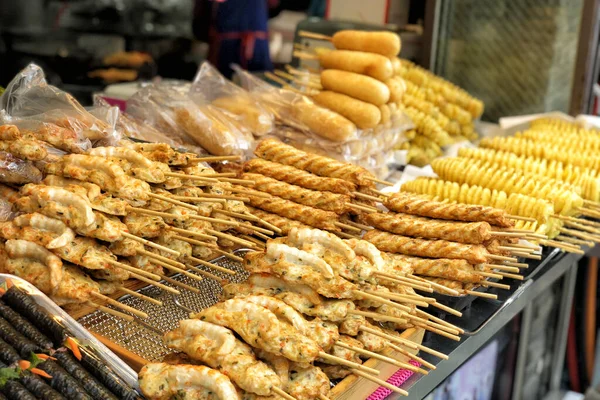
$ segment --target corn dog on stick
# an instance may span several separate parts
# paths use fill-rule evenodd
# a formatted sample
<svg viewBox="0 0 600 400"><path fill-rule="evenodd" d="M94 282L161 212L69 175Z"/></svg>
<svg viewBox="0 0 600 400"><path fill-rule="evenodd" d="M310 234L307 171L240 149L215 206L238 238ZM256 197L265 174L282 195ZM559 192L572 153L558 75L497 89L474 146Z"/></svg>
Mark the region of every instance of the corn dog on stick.
<svg viewBox="0 0 600 400"><path fill-rule="evenodd" d="M244 165L244 170L251 173L261 174L272 178L308 189L322 191L327 191L342 194L349 194L356 190L356 185L346 180L334 178L321 177L297 168L257 158L247 161Z"/></svg>
<svg viewBox="0 0 600 400"><path fill-rule="evenodd" d="M287 235L292 228L309 228L311 227L301 222L297 221L275 214L256 208L250 206L246 206L251 214L273 225L282 230L282 235Z"/></svg>
<svg viewBox="0 0 600 400"><path fill-rule="evenodd" d="M249 180L254 182L253 189L276 196L301 204L327 211L331 211L340 214L344 213L347 209L346 203L350 203L350 196L342 195L324 191L314 191L273 179L259 174L245 173L240 177L245 180Z"/></svg>
<svg viewBox="0 0 600 400"><path fill-rule="evenodd" d="M514 168L551 178L572 184L580 187L584 199L595 201L600 201L600 180L592 170L562 163L562 162L551 160L549 161L532 157L519 156L515 154L491 149L479 148L461 148L458 153L459 157L482 160L507 167Z"/></svg>
<svg viewBox="0 0 600 400"><path fill-rule="evenodd" d="M490 260L490 255L484 246L480 245L472 245L453 242L442 240L428 240L412 238L393 234L377 230L371 230L364 235L363 239L369 241L382 251L390 252L422 257L437 258L463 259L473 264L486 263Z"/></svg>
<svg viewBox="0 0 600 400"><path fill-rule="evenodd" d="M491 225L486 222L451 222L419 217L407 214L383 213L370 213L365 216L366 222L378 229L397 234L407 236L424 238L429 239L439 239L468 244L480 244L492 238Z"/></svg>
<svg viewBox="0 0 600 400"><path fill-rule="evenodd" d="M495 208L462 204L454 204L444 203L427 199L420 196L404 192L399 192L390 196L385 200L384 205L389 209L397 212L431 218L472 222L488 222L489 224L507 228L515 225L512 221L506 218L503 210ZM458 200L451 199L453 202Z"/></svg>
<svg viewBox="0 0 600 400"><path fill-rule="evenodd" d="M310 226L321 229L332 231L340 231L340 228L334 223L338 222L338 215L332 212L317 209L307 206L299 204L274 196L269 198L259 197L253 193L257 192L252 189L244 187L244 196L250 199L249 204L254 207L294 220L298 221Z"/></svg>
<svg viewBox="0 0 600 400"><path fill-rule="evenodd" d="M474 267L465 260L447 259L443 258L439 259L429 259L398 254L387 253L387 256L397 262L405 262L414 270L414 274L418 275L448 279L462 282L475 283L482 281L484 278L474 272Z"/></svg>
<svg viewBox="0 0 600 400"><path fill-rule="evenodd" d="M562 186L549 181L543 182L538 182L525 174L514 171L509 172L500 168L496 168L491 166L481 167L466 159L448 158L434 160L431 165L435 172L443 179L471 185L477 185L482 184L488 188L511 193L518 193L544 199L554 203L555 211L560 214L570 216L579 214L578 209L583 206L583 199L576 192L566 189Z"/></svg>
<svg viewBox="0 0 600 400"><path fill-rule="evenodd" d="M271 161L287 165L325 177L344 179L357 185L370 186L375 186L372 179L374 177L365 169L361 167L347 163L343 163L330 158L304 152L293 147L282 143L275 139L270 138L262 141L256 148L255 153L258 157Z"/></svg>

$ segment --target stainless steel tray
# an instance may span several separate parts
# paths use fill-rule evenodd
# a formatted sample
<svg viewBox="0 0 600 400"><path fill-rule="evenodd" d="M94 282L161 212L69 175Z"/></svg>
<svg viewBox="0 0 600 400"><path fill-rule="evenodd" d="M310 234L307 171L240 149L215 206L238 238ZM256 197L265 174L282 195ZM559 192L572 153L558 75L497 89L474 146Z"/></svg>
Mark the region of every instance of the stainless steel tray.
<svg viewBox="0 0 600 400"><path fill-rule="evenodd" d="M161 283L178 289L182 294L174 295L150 285L138 290L138 292L163 302L162 307L129 295L122 296L118 301L147 313L149 317L143 320L137 317L131 322L97 311L82 317L78 320L84 327L108 339L143 358L149 361L159 361L166 355L173 352L163 344L162 336L167 332L177 327L180 320L189 318L189 312L195 312L208 307L216 303L222 293L222 289L218 282L207 277L201 281L194 280L184 275L178 274L171 278L199 289L202 293L198 294L178 287L163 281ZM200 266L198 268L204 269L228 280L233 283L241 282L247 279L248 274L239 262L221 256L211 261L211 263L239 272L232 276ZM241 249L234 252L237 256L242 256L249 250Z"/></svg>
<svg viewBox="0 0 600 400"><path fill-rule="evenodd" d="M42 307L50 313L66 327L71 336L93 349L98 356L122 379L129 385L134 388L139 388L137 374L123 361L113 353L104 345L100 342L87 330L79 323L38 289L27 281L13 275L7 274L0 274L0 284L4 284L9 278L13 285L26 292Z"/></svg>

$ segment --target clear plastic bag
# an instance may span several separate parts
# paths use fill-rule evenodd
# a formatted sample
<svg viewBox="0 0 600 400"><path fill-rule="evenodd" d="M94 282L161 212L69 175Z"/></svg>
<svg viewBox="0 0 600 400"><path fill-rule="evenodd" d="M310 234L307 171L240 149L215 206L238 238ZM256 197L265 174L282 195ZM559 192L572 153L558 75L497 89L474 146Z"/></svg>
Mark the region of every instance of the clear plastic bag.
<svg viewBox="0 0 600 400"><path fill-rule="evenodd" d="M0 151L0 182L10 184L17 184L36 183L40 182L43 177L41 171L35 166L33 162L21 160L10 153L2 151Z"/></svg>
<svg viewBox="0 0 600 400"><path fill-rule="evenodd" d="M209 104L227 113L232 114L234 118L238 119L240 123L247 127L254 136L261 136L271 133L275 126L274 115L253 98L247 91L228 80L222 75L209 62L204 62L200 67L189 92L191 97L199 104Z"/></svg>
<svg viewBox="0 0 600 400"><path fill-rule="evenodd" d="M198 106L189 96L182 93L181 87L165 83L163 84L152 84L138 91L127 103L127 109L130 114L164 133L185 143L196 143L213 155L249 155L253 144L253 139L251 133L240 131L224 113L209 105Z"/></svg>
<svg viewBox="0 0 600 400"><path fill-rule="evenodd" d="M109 123L99 119L87 111L69 94L47 83L42 69L34 64L30 64L11 81L0 99L0 106L11 118L34 120L53 124L59 127L69 129L76 133L82 139L88 139L92 142L103 139L114 134L114 130Z"/></svg>

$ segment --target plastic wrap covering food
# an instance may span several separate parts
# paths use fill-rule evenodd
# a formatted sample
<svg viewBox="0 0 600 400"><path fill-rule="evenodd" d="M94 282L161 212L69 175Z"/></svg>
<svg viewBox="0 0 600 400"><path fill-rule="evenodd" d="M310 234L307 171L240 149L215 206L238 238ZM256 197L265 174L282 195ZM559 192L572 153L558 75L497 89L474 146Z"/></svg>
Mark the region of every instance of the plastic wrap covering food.
<svg viewBox="0 0 600 400"><path fill-rule="evenodd" d="M204 62L199 69L190 90L191 97L200 104L210 104L223 112L231 114L231 116L249 129L254 136L263 136L273 131L275 123L274 120L274 115L253 98L247 91L228 80L222 75L209 62Z"/></svg>
<svg viewBox="0 0 600 400"><path fill-rule="evenodd" d="M69 129L77 135L81 141L88 139L92 142L104 139L114 134L114 127L110 124L99 119L87 111L69 94L47 83L42 69L34 64L30 64L15 77L9 84L0 99L0 107L11 117L18 120L25 119L31 121L38 121L52 124L61 128Z"/></svg>
<svg viewBox="0 0 600 400"><path fill-rule="evenodd" d="M24 161L7 152L0 151L0 183L17 184L36 183L41 181L42 177L42 174L38 168L30 161Z"/></svg>
<svg viewBox="0 0 600 400"><path fill-rule="evenodd" d="M212 154L220 156L229 155L249 155L252 149L253 137L249 132L241 132L224 113L215 107L208 105L199 106L176 85L168 84L152 84L142 89L129 99L127 103L127 109L130 114L169 136L184 143L196 143Z"/></svg>

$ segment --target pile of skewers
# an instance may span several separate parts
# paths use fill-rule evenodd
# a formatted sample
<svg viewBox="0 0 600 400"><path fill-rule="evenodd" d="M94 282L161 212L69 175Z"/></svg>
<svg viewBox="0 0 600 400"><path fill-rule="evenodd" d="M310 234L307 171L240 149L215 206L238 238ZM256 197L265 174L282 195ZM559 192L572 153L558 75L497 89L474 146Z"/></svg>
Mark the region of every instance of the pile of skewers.
<svg viewBox="0 0 600 400"><path fill-rule="evenodd" d="M478 149L461 149L457 158L435 160L431 165L440 178L419 178L402 186L402 190L448 201L497 207L522 218L515 228L535 231L540 244L562 248L566 251L582 253L580 246L591 246L600 241L599 223L579 217L600 218L600 193L596 176L600 170L600 158L591 151L582 150L580 146L593 149L594 143L600 143L600 136L597 131L582 129L575 124L549 119L532 121L531 128L512 137L487 138L482 140Z"/></svg>
<svg viewBox="0 0 600 400"><path fill-rule="evenodd" d="M457 341L462 330L417 308L437 304L434 299L415 294L412 284L425 285L422 281L412 275L412 270L377 250L371 243L357 239L343 240L328 232L306 228L291 228L288 237L268 241L264 252L249 252L244 258L244 266L251 274L247 282L224 286L224 294L226 299L193 315L193 319L181 321L179 328L166 334L164 340L169 347L186 355L169 358L176 364L158 363L147 365L140 373L140 385L145 395L152 399L161 399L182 389L174 379L159 390L155 381L168 372L176 376L208 376L206 369L193 364L204 364L219 371L212 373L213 381L198 384L206 390L218 385L224 393L240 393L227 399L244 398L248 394L267 396L280 396L287 399L326 399L330 388L329 380L342 378L352 374L371 380L400 394L408 393L375 377L379 372L362 364L362 358L374 358L417 373L427 374L427 370L397 359L406 356L420 363L424 368L435 369L432 365L409 351L418 349L443 358L447 356L403 338L395 331L415 327L422 328ZM245 343L236 339L236 333Z"/></svg>

